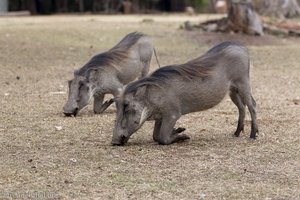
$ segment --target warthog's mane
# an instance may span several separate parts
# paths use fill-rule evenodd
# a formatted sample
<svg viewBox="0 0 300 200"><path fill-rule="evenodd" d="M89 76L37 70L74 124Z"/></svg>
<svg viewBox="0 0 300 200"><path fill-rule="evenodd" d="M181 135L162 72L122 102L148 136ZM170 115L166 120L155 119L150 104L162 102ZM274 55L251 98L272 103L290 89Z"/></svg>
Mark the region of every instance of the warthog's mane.
<svg viewBox="0 0 300 200"><path fill-rule="evenodd" d="M125 36L119 43L109 50L105 52L96 55L89 60L83 67L76 71L75 70L75 75L80 76L88 77L89 72L93 70L99 69L103 69L110 66L114 65L118 65L121 62L128 58L128 54L131 47L134 46L141 37L146 36L143 34L138 32L134 32Z"/></svg>
<svg viewBox="0 0 300 200"><path fill-rule="evenodd" d="M228 53L233 50L227 47L233 46L236 47L235 50L242 51L246 51L246 49L238 43L234 42L230 42L228 41L214 47L208 51L203 55L195 59L179 65L172 65L163 67L155 71L149 76L129 84L126 88L125 93L129 93L137 90L138 86L139 87L150 85L155 86L163 89L165 85L170 84L170 79L178 78L182 78L188 80L192 80L195 78L203 78L203 79L211 77L214 73L219 59L224 57Z"/></svg>

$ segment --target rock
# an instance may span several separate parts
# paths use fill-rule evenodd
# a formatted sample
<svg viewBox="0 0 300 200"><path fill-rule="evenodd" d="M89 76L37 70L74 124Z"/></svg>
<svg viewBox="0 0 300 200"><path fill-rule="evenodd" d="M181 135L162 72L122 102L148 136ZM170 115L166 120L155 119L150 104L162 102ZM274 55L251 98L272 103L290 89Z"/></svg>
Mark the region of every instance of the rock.
<svg viewBox="0 0 300 200"><path fill-rule="evenodd" d="M186 21L185 23L184 21L184 29L190 31L192 31L194 29L190 21Z"/></svg>

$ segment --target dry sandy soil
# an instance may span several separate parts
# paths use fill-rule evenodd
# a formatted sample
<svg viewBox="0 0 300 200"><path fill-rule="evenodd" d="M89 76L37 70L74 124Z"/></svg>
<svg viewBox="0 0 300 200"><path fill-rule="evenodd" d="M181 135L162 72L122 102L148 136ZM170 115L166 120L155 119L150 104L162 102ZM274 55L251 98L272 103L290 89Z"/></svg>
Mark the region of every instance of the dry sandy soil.
<svg viewBox="0 0 300 200"><path fill-rule="evenodd" d="M182 16L146 16L61 16L10 18L0 18L0 100L1 104L0 117L0 199L173 199L248 199L281 200L300 199L300 40L269 37L255 38L232 35L202 34L198 31L187 32L177 29L188 17ZM83 65L92 55L110 48L127 33L138 30L153 36L161 65L181 63L200 55L213 45L227 39L237 39L248 46L254 66L251 73L253 94L257 102L259 137L254 141L249 139L250 123L248 114L244 133L238 139L232 136L237 124L237 109L228 97L216 107L207 111L183 116L178 122L178 126L187 127L186 133L191 137L190 141L162 147L152 141L153 122L148 122L134 135L125 147L116 147L110 145L115 115L115 107L110 107L103 115L94 115L91 106L84 110L75 118L65 118L62 113L62 108L67 98L67 80L72 78L73 70ZM197 16L188 18L194 22L211 18L214 16ZM151 65L152 70L158 69L154 60Z"/></svg>

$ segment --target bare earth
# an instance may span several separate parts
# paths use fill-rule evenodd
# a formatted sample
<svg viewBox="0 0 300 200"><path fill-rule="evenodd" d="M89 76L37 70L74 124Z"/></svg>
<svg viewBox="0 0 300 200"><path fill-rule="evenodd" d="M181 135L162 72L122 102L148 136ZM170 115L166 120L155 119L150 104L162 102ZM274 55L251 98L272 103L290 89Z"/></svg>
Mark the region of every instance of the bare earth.
<svg viewBox="0 0 300 200"><path fill-rule="evenodd" d="M215 17L206 15L191 17L177 15L156 16L142 15L140 16L63 16L8 18L0 18L0 100L1 104L0 117L0 199L171 199L247 199L280 200L300 199L300 40L279 38L268 36L261 38L214 34L202 34L198 31L188 32L177 29L187 19L197 22ZM153 122L147 122L132 138L125 147L116 147L110 145L115 115L115 107L111 107L102 115L94 115L91 106L84 110L75 118L65 118L62 113L62 108L67 98L67 80L72 78L73 70L82 66L92 55L110 48L126 34L138 30L153 36L161 65L181 63L201 55L213 45L227 39L237 39L248 46L251 54L253 67L251 72L253 93L258 105L259 138L254 141L249 139L250 123L248 114L244 133L238 139L232 136L237 124L237 109L228 97L216 107L208 111L186 115L179 120L178 125L187 128L186 133L191 137L191 141L165 146L158 145L152 141ZM151 70L157 69L157 65L153 59Z"/></svg>

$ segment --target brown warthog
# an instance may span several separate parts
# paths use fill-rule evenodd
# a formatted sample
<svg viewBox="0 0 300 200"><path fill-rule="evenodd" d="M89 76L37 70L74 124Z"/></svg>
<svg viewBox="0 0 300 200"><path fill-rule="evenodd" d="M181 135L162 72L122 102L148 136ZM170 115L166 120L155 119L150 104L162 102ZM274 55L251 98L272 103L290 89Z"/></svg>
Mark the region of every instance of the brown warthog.
<svg viewBox="0 0 300 200"><path fill-rule="evenodd" d="M246 104L251 114L252 122L250 138L255 139L258 130L256 122L256 104L251 94L249 71L249 56L245 47L233 42L224 42L214 47L202 56L188 62L184 64L168 66L158 69L149 76L135 82L129 84L125 89L123 94L117 101L117 119L113 133L112 144L117 145L122 145L126 143L131 135L139 129L146 120L155 120L155 124L152 138L160 144L168 144L189 139L188 135L182 134L178 134L186 130L183 128L174 129L174 127L180 116L193 112L205 110L213 107L222 101L229 90L230 96L235 105L238 107L239 113L238 125L234 135L238 137L244 128L245 108Z"/></svg>
<svg viewBox="0 0 300 200"><path fill-rule="evenodd" d="M80 110L87 106L91 98L94 97L94 113L102 113L115 101L112 99L103 104L104 94L112 94L116 98L122 91L124 86L138 77L141 78L148 74L151 59L154 48L150 37L141 33L134 32L127 35L115 46L106 52L94 56L80 69L74 72L74 78L69 83L69 95L68 100L63 109L64 114L67 116L76 115Z"/></svg>

